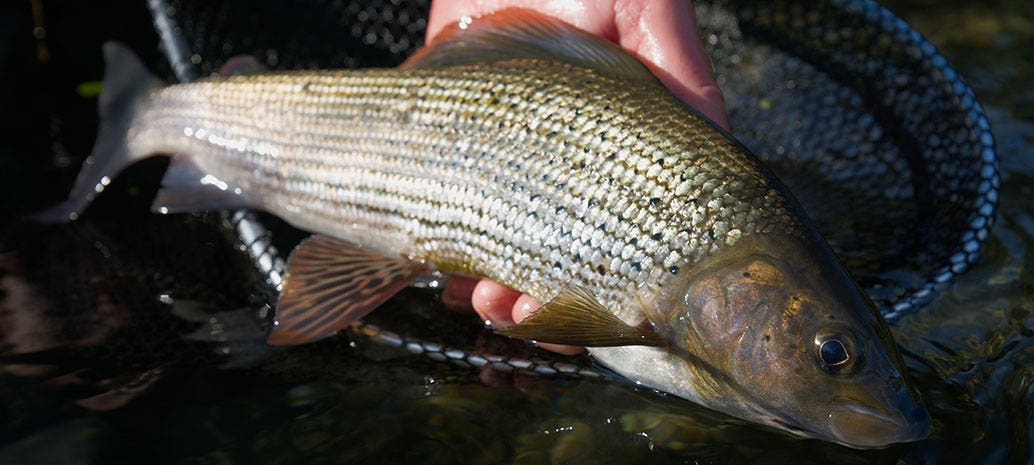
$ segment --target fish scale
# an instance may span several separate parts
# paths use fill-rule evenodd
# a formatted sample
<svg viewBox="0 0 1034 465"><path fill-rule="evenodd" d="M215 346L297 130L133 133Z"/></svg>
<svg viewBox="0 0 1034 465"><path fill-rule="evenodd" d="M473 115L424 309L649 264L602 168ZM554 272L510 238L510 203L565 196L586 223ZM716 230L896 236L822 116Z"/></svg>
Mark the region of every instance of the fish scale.
<svg viewBox="0 0 1034 465"><path fill-rule="evenodd" d="M617 306L620 291L694 262L743 235L778 227L794 233L799 226L757 162L656 86L630 85L582 68L529 60L501 66L407 71L296 72L217 79L159 89L133 126L137 151L188 154L207 173L242 191L260 206L298 226L368 246L389 255L406 254L431 262L441 270L488 276L547 301L564 285L575 284L598 290L601 303Z"/></svg>
<svg viewBox="0 0 1034 465"><path fill-rule="evenodd" d="M220 78L163 89L131 53L116 44L105 44L106 72L99 107L102 121L97 141L66 202L39 216L44 219L74 220L119 170L136 160L158 154L175 155L154 203L166 212L252 207L264 209L315 235L297 245L289 258L268 343L303 344L330 336L377 308L422 273L434 270L484 276L548 302L515 325L496 330L509 337L588 347L594 359L627 379L753 421L857 447L874 447L926 437L930 417L914 389L903 378L903 364L886 324L783 186L744 148L672 96L641 63L612 44L556 20L523 10L507 10L455 29L397 70L274 73Z"/></svg>

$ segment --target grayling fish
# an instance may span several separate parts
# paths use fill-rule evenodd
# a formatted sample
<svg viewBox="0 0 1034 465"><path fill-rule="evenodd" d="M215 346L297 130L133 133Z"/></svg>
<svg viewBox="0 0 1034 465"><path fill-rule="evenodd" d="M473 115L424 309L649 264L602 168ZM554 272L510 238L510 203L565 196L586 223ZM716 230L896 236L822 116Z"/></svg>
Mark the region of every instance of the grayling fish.
<svg viewBox="0 0 1034 465"><path fill-rule="evenodd" d="M101 127L97 143L66 203L49 213L50 218L74 219L119 170L135 160L162 153L175 156L154 206L162 212L245 207L265 210L315 234L292 253L270 343L299 344L330 336L377 307L417 276L430 271L485 276L548 302L524 322L501 332L514 337L585 346L598 361L635 383L665 391L738 417L854 447L876 447L923 438L931 427L928 413L903 373L904 367L886 324L782 185L746 149L672 96L638 61L611 44L558 21L520 10L508 10L453 30L398 69L258 73L163 87L122 46L105 45L108 68L100 101Z"/></svg>

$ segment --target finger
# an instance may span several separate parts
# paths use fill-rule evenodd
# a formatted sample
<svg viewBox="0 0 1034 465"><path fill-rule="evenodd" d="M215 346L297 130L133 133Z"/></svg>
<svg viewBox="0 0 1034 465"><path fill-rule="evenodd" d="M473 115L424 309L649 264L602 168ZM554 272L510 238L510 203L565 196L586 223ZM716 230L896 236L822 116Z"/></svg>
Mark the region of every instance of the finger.
<svg viewBox="0 0 1034 465"><path fill-rule="evenodd" d="M430 44L443 29L455 23L464 16L474 17L511 7L528 8L549 16L561 19L568 23L605 38L612 40L616 37L612 19L613 9L609 1L577 0L455 0L442 1L432 1L427 30L426 43Z"/></svg>
<svg viewBox="0 0 1034 465"><path fill-rule="evenodd" d="M674 94L707 117L727 130L729 126L720 89L716 85L706 53L703 47L691 2L683 0L663 0L653 1L631 0L617 0L615 4L614 24L617 30L619 44L642 60Z"/></svg>
<svg viewBox="0 0 1034 465"><path fill-rule="evenodd" d="M474 309L482 319L490 322L494 327L501 328L513 325L512 310L521 293L488 279L481 279L474 288L471 302Z"/></svg>

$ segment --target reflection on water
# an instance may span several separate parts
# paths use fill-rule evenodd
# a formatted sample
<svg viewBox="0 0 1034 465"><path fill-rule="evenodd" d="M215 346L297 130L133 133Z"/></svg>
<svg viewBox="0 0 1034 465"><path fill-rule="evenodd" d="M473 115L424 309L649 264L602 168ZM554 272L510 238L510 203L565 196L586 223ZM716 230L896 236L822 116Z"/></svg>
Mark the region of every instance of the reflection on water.
<svg viewBox="0 0 1034 465"><path fill-rule="evenodd" d="M992 6L913 0L891 4L928 35L961 70L987 105L1001 153L1004 176L998 224L981 263L925 309L898 322L894 330L936 421L930 440L880 451L857 451L759 429L670 398L608 382L550 379L528 375L475 370L431 361L353 337L307 347L273 350L262 345L263 296L251 286L250 265L207 223L141 216L117 222L82 222L58 228L9 223L0 236L0 437L0 463L296 463L300 462L463 463L742 463L1028 463L1032 457L1034 398L1034 191L1034 69L1020 57L1034 45L1033 9L1024 1L994 2ZM467 318L440 310L429 293L412 289L376 316L393 330L461 346L479 345L497 353L504 342L485 334ZM184 254L204 257L186 269L178 258Z"/></svg>

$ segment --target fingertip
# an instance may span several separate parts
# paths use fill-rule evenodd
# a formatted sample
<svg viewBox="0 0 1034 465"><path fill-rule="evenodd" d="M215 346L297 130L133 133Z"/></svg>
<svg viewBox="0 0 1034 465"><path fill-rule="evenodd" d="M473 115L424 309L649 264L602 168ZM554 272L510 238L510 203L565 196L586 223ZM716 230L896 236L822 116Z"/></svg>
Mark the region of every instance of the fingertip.
<svg viewBox="0 0 1034 465"><path fill-rule="evenodd" d="M698 105L698 109L702 114L731 134L731 129L725 105L724 96L717 84L713 83L703 85L693 93L699 97L700 101Z"/></svg>
<svg viewBox="0 0 1034 465"><path fill-rule="evenodd" d="M425 38L425 43L431 44L440 32L448 25L456 21L466 13L467 7L466 2L446 1L436 1L431 3L431 7L428 19Z"/></svg>
<svg viewBox="0 0 1034 465"><path fill-rule="evenodd" d="M519 292L497 283L488 279L481 279L474 287L471 298L471 304L474 310L481 318L490 322L496 327L505 327L513 324L512 313L512 308L521 295Z"/></svg>
<svg viewBox="0 0 1034 465"><path fill-rule="evenodd" d="M526 294L521 294L512 307L512 319L515 323L519 323L529 316L542 305L536 299Z"/></svg>

